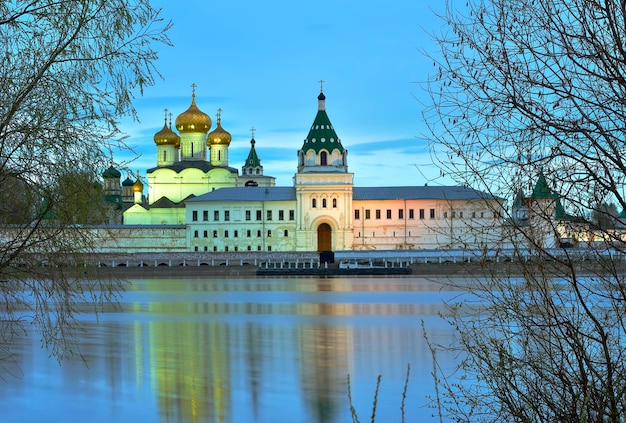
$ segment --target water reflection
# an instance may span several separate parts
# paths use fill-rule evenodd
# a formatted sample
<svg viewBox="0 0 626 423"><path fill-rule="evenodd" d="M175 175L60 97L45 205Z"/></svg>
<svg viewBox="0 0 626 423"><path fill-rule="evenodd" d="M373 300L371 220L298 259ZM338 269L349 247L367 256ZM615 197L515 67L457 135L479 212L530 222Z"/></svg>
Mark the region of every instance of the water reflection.
<svg viewBox="0 0 626 423"><path fill-rule="evenodd" d="M88 367L80 360L69 360L60 367L41 350L37 341L31 337L22 340L19 360L24 377L0 384L0 396L8 421L52 421L231 422L351 422L347 393L347 374L351 375L353 401L362 421L369 418L377 374L383 375L377 410L377 421L400 421L400 403L407 362L413 369L406 409L406 421L432 421L425 397L432 389L430 356L422 337L420 321L425 319L435 340L451 336L451 330L436 316L442 307L442 298L449 298L456 293L441 291L441 285L435 281L418 278L312 279L155 279L135 280L121 301L122 309L102 316L97 325L93 316L85 322L88 329L79 342Z"/></svg>

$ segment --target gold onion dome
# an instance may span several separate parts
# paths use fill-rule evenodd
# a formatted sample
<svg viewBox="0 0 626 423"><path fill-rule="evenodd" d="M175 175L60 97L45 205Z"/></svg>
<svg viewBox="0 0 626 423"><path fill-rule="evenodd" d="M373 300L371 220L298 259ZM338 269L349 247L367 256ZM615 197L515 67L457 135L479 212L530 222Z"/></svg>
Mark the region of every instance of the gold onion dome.
<svg viewBox="0 0 626 423"><path fill-rule="evenodd" d="M138 178L134 184L133 185L133 192L142 192L144 187L141 181L138 176Z"/></svg>
<svg viewBox="0 0 626 423"><path fill-rule="evenodd" d="M224 130L221 126L221 109L218 109L217 120L217 125L216 129L209 133L207 139L207 144L210 148L211 145L227 145L227 146L231 143L232 137L230 133Z"/></svg>
<svg viewBox="0 0 626 423"><path fill-rule="evenodd" d="M180 133L202 133L206 134L210 129L212 124L211 118L197 107L195 100L195 85L192 94L192 100L191 104L187 110L179 115L176 119L175 124L176 127Z"/></svg>
<svg viewBox="0 0 626 423"><path fill-rule="evenodd" d="M180 144L180 137L175 133L171 129L167 124L167 117L166 115L164 126L161 130L154 135L154 141L157 146L162 145L171 145L175 146Z"/></svg>

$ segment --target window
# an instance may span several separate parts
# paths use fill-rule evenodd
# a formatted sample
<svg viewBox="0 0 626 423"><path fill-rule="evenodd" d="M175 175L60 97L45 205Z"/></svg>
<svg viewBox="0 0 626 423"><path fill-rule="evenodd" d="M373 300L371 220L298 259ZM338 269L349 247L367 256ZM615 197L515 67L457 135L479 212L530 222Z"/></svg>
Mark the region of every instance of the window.
<svg viewBox="0 0 626 423"><path fill-rule="evenodd" d="M463 218L463 212L461 212L463 211L459 212L459 218Z"/></svg>
<svg viewBox="0 0 626 423"><path fill-rule="evenodd" d="M238 246L235 246L234 249L235 252L239 251L238 250Z"/></svg>
<svg viewBox="0 0 626 423"><path fill-rule="evenodd" d="M198 246L195 246L194 248L194 252L195 250L197 253L198 249Z"/></svg>
<svg viewBox="0 0 626 423"><path fill-rule="evenodd" d="M214 211L214 216L213 220L215 221L219 221L219 211L217 210Z"/></svg>
<svg viewBox="0 0 626 423"><path fill-rule="evenodd" d="M456 213L457 212L453 211L451 213L451 218L456 218Z"/></svg>
<svg viewBox="0 0 626 423"><path fill-rule="evenodd" d="M424 219L425 217L425 210L423 209L419 209L419 219Z"/></svg>
<svg viewBox="0 0 626 423"><path fill-rule="evenodd" d="M247 251L251 251L251 247L249 244L247 247Z"/></svg>
<svg viewBox="0 0 626 423"><path fill-rule="evenodd" d="M213 249L214 252L217 252L217 246L214 246Z"/></svg>
<svg viewBox="0 0 626 423"><path fill-rule="evenodd" d="M267 233L267 237L271 237L272 235L272 234L271 230L268 230Z"/></svg>
<svg viewBox="0 0 626 423"><path fill-rule="evenodd" d="M284 230L284 237L288 237L289 233L288 235L288 230Z"/></svg>
<svg viewBox="0 0 626 423"><path fill-rule="evenodd" d="M312 208L316 208L317 203L315 198L313 198L312 201Z"/></svg>
<svg viewBox="0 0 626 423"><path fill-rule="evenodd" d="M409 219L414 219L414 211L413 209L409 209Z"/></svg>
<svg viewBox="0 0 626 423"><path fill-rule="evenodd" d="M354 211L354 216L355 220L359 220L360 218L360 210L356 209Z"/></svg>
<svg viewBox="0 0 626 423"><path fill-rule="evenodd" d="M261 251L261 246L259 246L261 245L257 246L257 250L260 251Z"/></svg>
<svg viewBox="0 0 626 423"><path fill-rule="evenodd" d="M375 210L375 213L376 219L380 219L381 217L381 211L382 210L379 209Z"/></svg>
<svg viewBox="0 0 626 423"><path fill-rule="evenodd" d="M203 236L204 238L208 238L208 231L206 230L203 231Z"/></svg>
<svg viewBox="0 0 626 423"><path fill-rule="evenodd" d="M208 251L208 247L206 246L205 245L203 249L205 252Z"/></svg>
<svg viewBox="0 0 626 423"><path fill-rule="evenodd" d="M261 230L257 230L257 237L261 237Z"/></svg>
<svg viewBox="0 0 626 423"><path fill-rule="evenodd" d="M400 219L404 219L404 211L403 209L399 209L398 214L398 218Z"/></svg>
<svg viewBox="0 0 626 423"><path fill-rule="evenodd" d="M278 220L280 221L284 220L284 212L283 210L279 210L278 215Z"/></svg>
<svg viewBox="0 0 626 423"><path fill-rule="evenodd" d="M224 237L227 238L229 237L229 232L230 231L226 230L224 232Z"/></svg>
<svg viewBox="0 0 626 423"><path fill-rule="evenodd" d="M392 217L392 211L391 209L387 209L386 212L386 217L387 219L391 219Z"/></svg>
<svg viewBox="0 0 626 423"><path fill-rule="evenodd" d="M203 221L208 221L208 210L204 210L203 213Z"/></svg>
<svg viewBox="0 0 626 423"><path fill-rule="evenodd" d="M337 200L338 199L334 198L332 200L332 206L333 208L337 208Z"/></svg>
<svg viewBox="0 0 626 423"><path fill-rule="evenodd" d="M268 246L267 249L267 251L272 251L272 247L270 246Z"/></svg>
<svg viewBox="0 0 626 423"><path fill-rule="evenodd" d="M227 246L226 245L224 251L227 252L229 251L229 247Z"/></svg>
<svg viewBox="0 0 626 423"><path fill-rule="evenodd" d="M447 211L443 213L443 218L447 218L448 216L448 215Z"/></svg>
<svg viewBox="0 0 626 423"><path fill-rule="evenodd" d="M251 230L247 230L246 233L246 235L248 238L251 237Z"/></svg>
<svg viewBox="0 0 626 423"><path fill-rule="evenodd" d="M257 210L256 213L256 219L257 221L261 221L262 219L262 212L261 210Z"/></svg>
<svg viewBox="0 0 626 423"><path fill-rule="evenodd" d="M324 151L323 150L320 154L320 165L323 166L327 166L327 153Z"/></svg>
<svg viewBox="0 0 626 423"><path fill-rule="evenodd" d="M365 219L368 220L370 219L370 211L371 210L367 209L365 211Z"/></svg>
<svg viewBox="0 0 626 423"><path fill-rule="evenodd" d="M272 219L272 210L267 210L266 213L267 218L266 219L267 221L271 221Z"/></svg>
<svg viewBox="0 0 626 423"><path fill-rule="evenodd" d="M322 208L327 208L327 199L323 198L325 199L322 199Z"/></svg>
<svg viewBox="0 0 626 423"><path fill-rule="evenodd" d="M213 238L217 238L218 236L218 232L217 230L213 230Z"/></svg>
<svg viewBox="0 0 626 423"><path fill-rule="evenodd" d="M476 211L472 212L471 217L474 218L476 217L476 212L474 212Z"/></svg>
<svg viewBox="0 0 626 423"><path fill-rule="evenodd" d="M194 210L193 212L192 210L192 221L197 221L198 219L198 212Z"/></svg>
<svg viewBox="0 0 626 423"><path fill-rule="evenodd" d="M231 211L227 210L225 211L224 212L224 220L226 221L230 221L230 212Z"/></svg>
<svg viewBox="0 0 626 423"><path fill-rule="evenodd" d="M289 213L289 220L291 221L295 220L295 212L294 210L290 210Z"/></svg>
<svg viewBox="0 0 626 423"><path fill-rule="evenodd" d="M429 212L430 212L430 219L434 219L435 217L435 209L431 208Z"/></svg>
<svg viewBox="0 0 626 423"><path fill-rule="evenodd" d="M237 238L238 238L238 230L235 230L234 233L234 237Z"/></svg>
<svg viewBox="0 0 626 423"><path fill-rule="evenodd" d="M250 221L251 219L251 212L250 210L246 210L245 213L245 219L246 221Z"/></svg>
<svg viewBox="0 0 626 423"><path fill-rule="evenodd" d="M483 218L484 218L484 212L480 212L480 217Z"/></svg>
<svg viewBox="0 0 626 423"><path fill-rule="evenodd" d="M194 238L198 238L198 230L195 230L194 233Z"/></svg>

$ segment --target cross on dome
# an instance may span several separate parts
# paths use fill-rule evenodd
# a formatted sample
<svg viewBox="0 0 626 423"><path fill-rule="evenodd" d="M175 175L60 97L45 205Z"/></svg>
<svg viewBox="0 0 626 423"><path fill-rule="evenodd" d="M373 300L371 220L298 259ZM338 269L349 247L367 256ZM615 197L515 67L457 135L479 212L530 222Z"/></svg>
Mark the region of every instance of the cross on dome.
<svg viewBox="0 0 626 423"><path fill-rule="evenodd" d="M252 127L250 129L251 132L251 136L254 140L254 136L255 134L256 128Z"/></svg>
<svg viewBox="0 0 626 423"><path fill-rule="evenodd" d="M320 83L320 92L323 92L323 84L325 81L321 79L322 80L317 81Z"/></svg>

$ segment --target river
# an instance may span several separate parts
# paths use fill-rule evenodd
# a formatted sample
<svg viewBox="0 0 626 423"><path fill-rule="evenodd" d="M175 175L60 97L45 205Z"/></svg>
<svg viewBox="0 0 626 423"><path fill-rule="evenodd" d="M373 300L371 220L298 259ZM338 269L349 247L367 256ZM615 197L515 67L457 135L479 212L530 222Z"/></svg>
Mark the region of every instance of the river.
<svg viewBox="0 0 626 423"><path fill-rule="evenodd" d="M409 363L411 367L404 409L405 422L436 422L428 397L434 395L431 355L422 334L422 321L432 340L446 343L454 337L451 327L437 315L444 303L458 294L445 289L436 278L408 277L316 278L187 278L135 279L120 299L121 309L100 315L97 322L94 315L83 316L86 329L78 341L84 360L76 356L58 364L41 345L36 335L21 338L16 347L18 368L6 359L0 389L3 422L204 422L314 422L335 423L352 422L348 392L348 374L353 405L361 422L371 421L372 405L378 375L382 376L376 406L376 421L386 423L400 422L402 396ZM453 357L438 356L444 368L451 368Z"/></svg>

